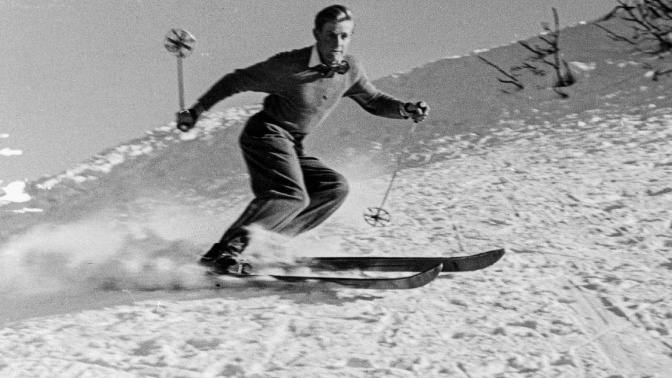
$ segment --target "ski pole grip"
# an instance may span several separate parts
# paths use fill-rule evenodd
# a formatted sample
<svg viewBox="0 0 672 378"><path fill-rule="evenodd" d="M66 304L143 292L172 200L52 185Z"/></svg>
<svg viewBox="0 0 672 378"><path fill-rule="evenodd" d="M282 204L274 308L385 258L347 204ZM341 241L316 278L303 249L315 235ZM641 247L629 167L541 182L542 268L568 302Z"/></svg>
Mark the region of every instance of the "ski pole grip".
<svg viewBox="0 0 672 378"><path fill-rule="evenodd" d="M428 109L428 105L423 101L421 101L416 104L415 105L416 109L421 111L422 114L426 114L426 113ZM414 124L416 124L420 122L420 120L414 120ZM415 126L414 127L415 129Z"/></svg>
<svg viewBox="0 0 672 378"><path fill-rule="evenodd" d="M177 128L183 132L187 132L195 126L196 120L194 116L191 111L187 110L182 110L178 112L177 121Z"/></svg>
<svg viewBox="0 0 672 378"><path fill-rule="evenodd" d="M407 114L424 115L426 114L429 108L429 107L424 101L420 101L416 103L406 103L404 106L404 110ZM414 119L414 123L418 123L421 121L413 117Z"/></svg>

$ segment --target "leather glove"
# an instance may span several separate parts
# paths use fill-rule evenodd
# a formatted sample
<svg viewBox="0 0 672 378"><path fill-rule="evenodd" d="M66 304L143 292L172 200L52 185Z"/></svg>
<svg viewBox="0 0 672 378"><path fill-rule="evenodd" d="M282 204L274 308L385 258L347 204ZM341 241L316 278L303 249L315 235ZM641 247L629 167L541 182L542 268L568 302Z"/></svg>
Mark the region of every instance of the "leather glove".
<svg viewBox="0 0 672 378"><path fill-rule="evenodd" d="M416 103L407 102L399 109L400 113L404 119L412 118L415 123L418 123L425 120L428 116L429 112L429 107L426 102L420 101Z"/></svg>
<svg viewBox="0 0 672 378"><path fill-rule="evenodd" d="M183 110L177 113L176 114L176 118L177 128L183 132L187 132L193 128L197 124L198 117L193 109L189 109L187 110Z"/></svg>

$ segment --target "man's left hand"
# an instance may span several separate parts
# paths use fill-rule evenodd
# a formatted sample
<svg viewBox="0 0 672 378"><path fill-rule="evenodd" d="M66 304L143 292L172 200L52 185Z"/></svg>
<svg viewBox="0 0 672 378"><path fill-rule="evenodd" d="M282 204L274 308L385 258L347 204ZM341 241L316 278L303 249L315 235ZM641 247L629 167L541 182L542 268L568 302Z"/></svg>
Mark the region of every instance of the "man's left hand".
<svg viewBox="0 0 672 378"><path fill-rule="evenodd" d="M429 112L429 107L426 102L422 101L416 103L406 102L400 110L400 112L404 118L412 118L415 123L418 123L425 120L428 116Z"/></svg>

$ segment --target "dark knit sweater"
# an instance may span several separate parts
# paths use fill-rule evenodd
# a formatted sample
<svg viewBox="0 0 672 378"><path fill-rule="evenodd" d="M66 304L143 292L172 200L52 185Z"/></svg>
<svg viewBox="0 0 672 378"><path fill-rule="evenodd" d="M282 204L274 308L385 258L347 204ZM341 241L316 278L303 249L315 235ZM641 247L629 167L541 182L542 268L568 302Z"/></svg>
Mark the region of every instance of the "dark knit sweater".
<svg viewBox="0 0 672 378"><path fill-rule="evenodd" d="M352 55L346 55L344 59L350 64L350 70L344 74L335 74L326 77L308 67L313 47L309 47L278 54L265 61L243 69L239 69L223 77L199 99L197 105L203 110L207 110L220 101L237 93L248 91L264 92L269 94L264 101L264 111L283 128L292 133L306 134L322 122L342 97L350 97L371 114L389 118L402 118L399 112L400 101L376 89L370 81L361 66Z"/></svg>

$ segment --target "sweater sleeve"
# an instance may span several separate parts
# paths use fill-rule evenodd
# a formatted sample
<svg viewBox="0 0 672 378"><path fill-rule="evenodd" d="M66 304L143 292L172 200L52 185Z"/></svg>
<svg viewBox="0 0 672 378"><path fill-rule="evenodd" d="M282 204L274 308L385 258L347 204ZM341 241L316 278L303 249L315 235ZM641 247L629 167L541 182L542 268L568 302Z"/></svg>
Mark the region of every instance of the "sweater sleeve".
<svg viewBox="0 0 672 378"><path fill-rule="evenodd" d="M225 99L238 93L249 91L264 92L268 92L269 88L276 80L274 67L276 62L272 58L243 69L238 69L224 76L217 82L204 94L200 97L194 107L199 109L199 113L208 110L217 103Z"/></svg>
<svg viewBox="0 0 672 378"><path fill-rule="evenodd" d="M404 118L399 112L400 107L405 103L390 95L378 90L371 82L362 68L355 61L356 69L356 75L354 84L351 87L343 96L352 98L355 101L364 109L368 112L374 115L389 118L400 119Z"/></svg>

